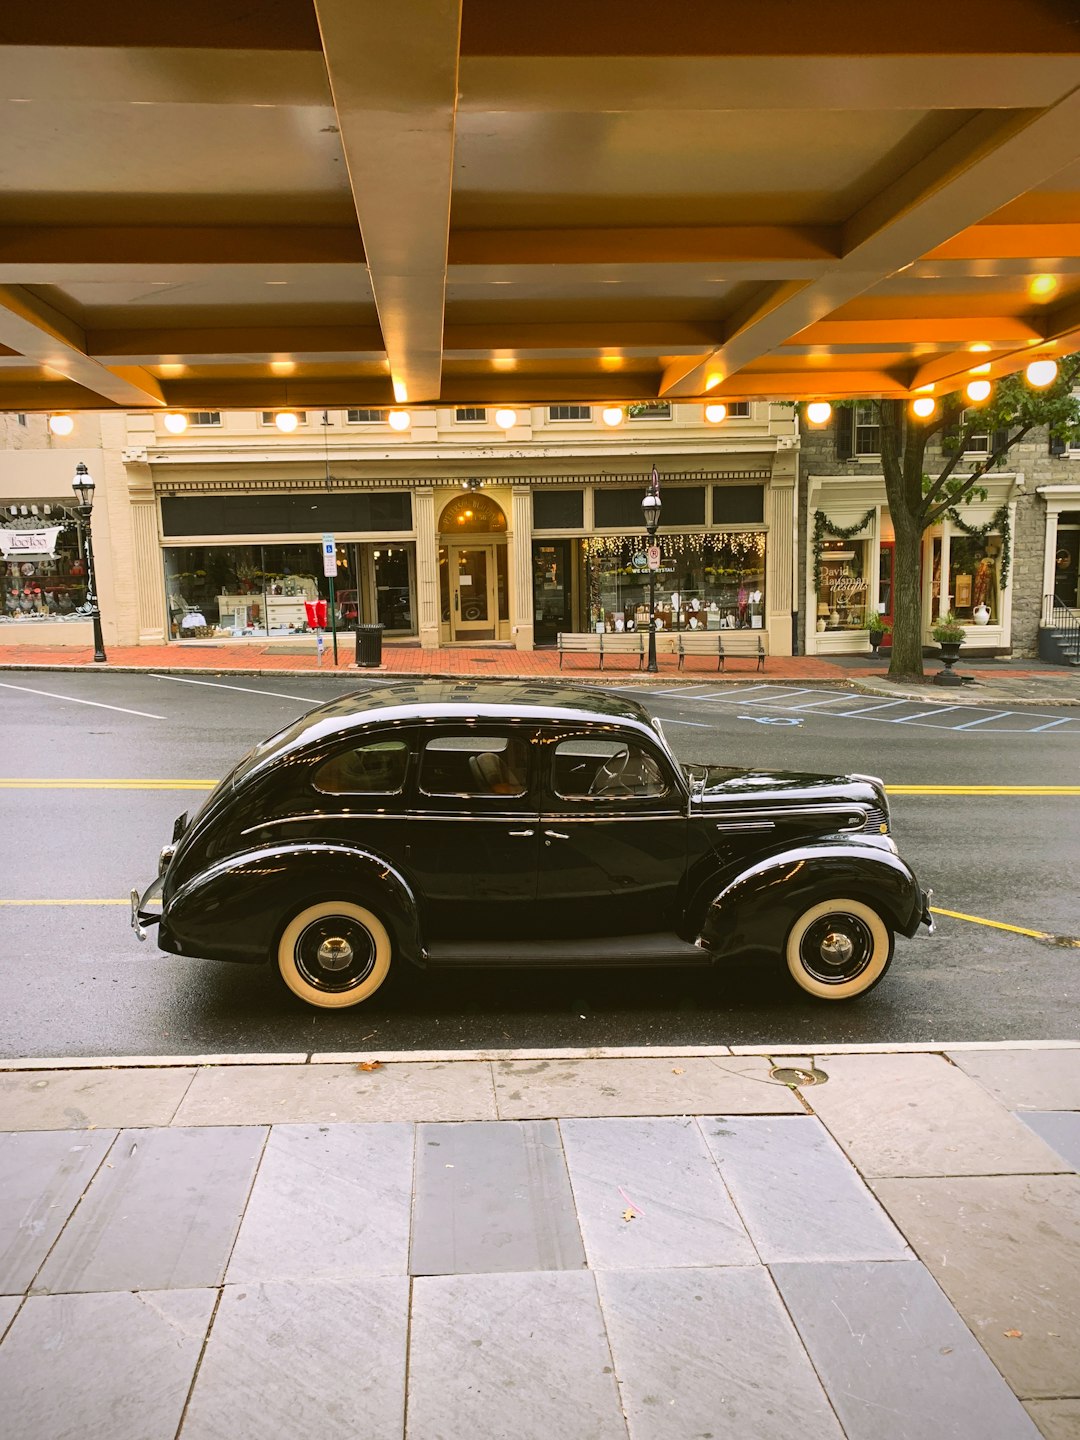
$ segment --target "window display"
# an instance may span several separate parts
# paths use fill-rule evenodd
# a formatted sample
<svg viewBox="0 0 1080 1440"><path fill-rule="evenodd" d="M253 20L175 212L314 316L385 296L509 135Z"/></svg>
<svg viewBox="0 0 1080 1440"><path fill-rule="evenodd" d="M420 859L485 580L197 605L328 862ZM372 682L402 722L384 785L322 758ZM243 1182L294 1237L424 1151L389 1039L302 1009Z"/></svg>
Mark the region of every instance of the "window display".
<svg viewBox="0 0 1080 1440"><path fill-rule="evenodd" d="M663 534L658 539L661 559L655 582L656 631L764 628L765 535L760 532L700 532L684 534ZM593 537L582 541L589 600L590 628L619 633L648 627L649 568L642 535Z"/></svg>
<svg viewBox="0 0 1080 1440"><path fill-rule="evenodd" d="M79 528L60 501L47 502L37 501L32 504L8 502L0 510L0 527L9 543L2 545L0 620L11 622L27 621L83 619L86 596L86 568ZM53 542L51 551L20 551L10 532L29 532L48 536Z"/></svg>
<svg viewBox="0 0 1080 1440"><path fill-rule="evenodd" d="M1002 542L1000 536L991 535L981 538L954 535L950 538L949 557L949 585L953 611L962 623L999 624L999 565Z"/></svg>
<svg viewBox="0 0 1080 1440"><path fill-rule="evenodd" d="M869 622L869 584L868 573L870 541L866 539L826 540L821 548L817 607L816 628L818 633L867 629Z"/></svg>

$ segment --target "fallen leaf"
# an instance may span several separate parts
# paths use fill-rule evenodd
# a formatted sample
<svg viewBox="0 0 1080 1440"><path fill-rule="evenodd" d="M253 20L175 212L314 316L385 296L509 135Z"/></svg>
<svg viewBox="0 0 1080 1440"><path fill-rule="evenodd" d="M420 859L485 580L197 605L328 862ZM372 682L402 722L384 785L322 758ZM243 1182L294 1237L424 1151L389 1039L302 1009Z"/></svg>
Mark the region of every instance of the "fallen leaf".
<svg viewBox="0 0 1080 1440"><path fill-rule="evenodd" d="M673 1068L672 1073L676 1075L682 1075L684 1072L683 1068Z"/></svg>
<svg viewBox="0 0 1080 1440"><path fill-rule="evenodd" d="M1006 1338L1022 1338L1023 1331L1017 1329L1011 1329L1003 1332Z"/></svg>
<svg viewBox="0 0 1080 1440"><path fill-rule="evenodd" d="M383 1062L375 1060L373 1061L360 1062L356 1067L358 1071L369 1072L383 1068Z"/></svg>
<svg viewBox="0 0 1080 1440"><path fill-rule="evenodd" d="M636 1213L632 1208L627 1208L622 1213L623 1220L629 1222L636 1218Z"/></svg>

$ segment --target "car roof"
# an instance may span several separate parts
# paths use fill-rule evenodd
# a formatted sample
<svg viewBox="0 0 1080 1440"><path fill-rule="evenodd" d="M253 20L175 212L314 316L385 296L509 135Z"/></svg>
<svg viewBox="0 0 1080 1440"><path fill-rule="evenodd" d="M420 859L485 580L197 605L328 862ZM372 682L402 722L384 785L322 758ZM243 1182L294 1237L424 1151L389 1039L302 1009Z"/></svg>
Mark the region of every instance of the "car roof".
<svg viewBox="0 0 1080 1440"><path fill-rule="evenodd" d="M528 682L466 679L437 679L390 683L373 690L351 693L307 712L284 729L255 747L232 775L236 783L275 760L317 742L371 725L424 722L521 721L536 723L622 723L647 732L654 741L658 735L647 712L635 699L592 688L547 681Z"/></svg>

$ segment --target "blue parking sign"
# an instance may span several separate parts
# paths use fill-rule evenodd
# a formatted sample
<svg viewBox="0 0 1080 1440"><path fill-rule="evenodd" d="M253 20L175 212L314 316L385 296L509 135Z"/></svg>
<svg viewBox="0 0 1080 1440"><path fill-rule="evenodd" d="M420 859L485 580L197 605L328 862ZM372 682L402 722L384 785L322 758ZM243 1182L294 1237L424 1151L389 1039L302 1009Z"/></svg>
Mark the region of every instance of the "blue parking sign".
<svg viewBox="0 0 1080 1440"><path fill-rule="evenodd" d="M336 548L336 540L332 534L324 534L322 538L323 569L325 577L336 577L337 573Z"/></svg>

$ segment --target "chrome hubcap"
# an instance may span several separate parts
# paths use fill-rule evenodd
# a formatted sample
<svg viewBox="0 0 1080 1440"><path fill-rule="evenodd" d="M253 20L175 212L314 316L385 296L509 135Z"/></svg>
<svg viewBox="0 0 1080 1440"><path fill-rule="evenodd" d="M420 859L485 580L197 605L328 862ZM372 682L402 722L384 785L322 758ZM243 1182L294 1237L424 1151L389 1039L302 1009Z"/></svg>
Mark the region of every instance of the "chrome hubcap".
<svg viewBox="0 0 1080 1440"><path fill-rule="evenodd" d="M296 939L293 952L295 965L301 977L315 988L331 992L340 992L354 988L366 980L375 966L377 949L370 933L359 921L343 915L328 915L308 924Z"/></svg>
<svg viewBox="0 0 1080 1440"><path fill-rule="evenodd" d="M831 930L824 938L820 945L821 958L832 965L843 965L850 961L854 952L854 946L852 941L847 935Z"/></svg>
<svg viewBox="0 0 1080 1440"><path fill-rule="evenodd" d="M317 953L318 962L325 969L331 971L338 971L347 968L353 957L353 950L348 941L338 935L325 939L319 947Z"/></svg>
<svg viewBox="0 0 1080 1440"><path fill-rule="evenodd" d="M863 918L841 911L836 911L818 918L806 930L800 944L800 960L807 973L825 985L845 984L859 977L871 964L875 947L874 937Z"/></svg>

